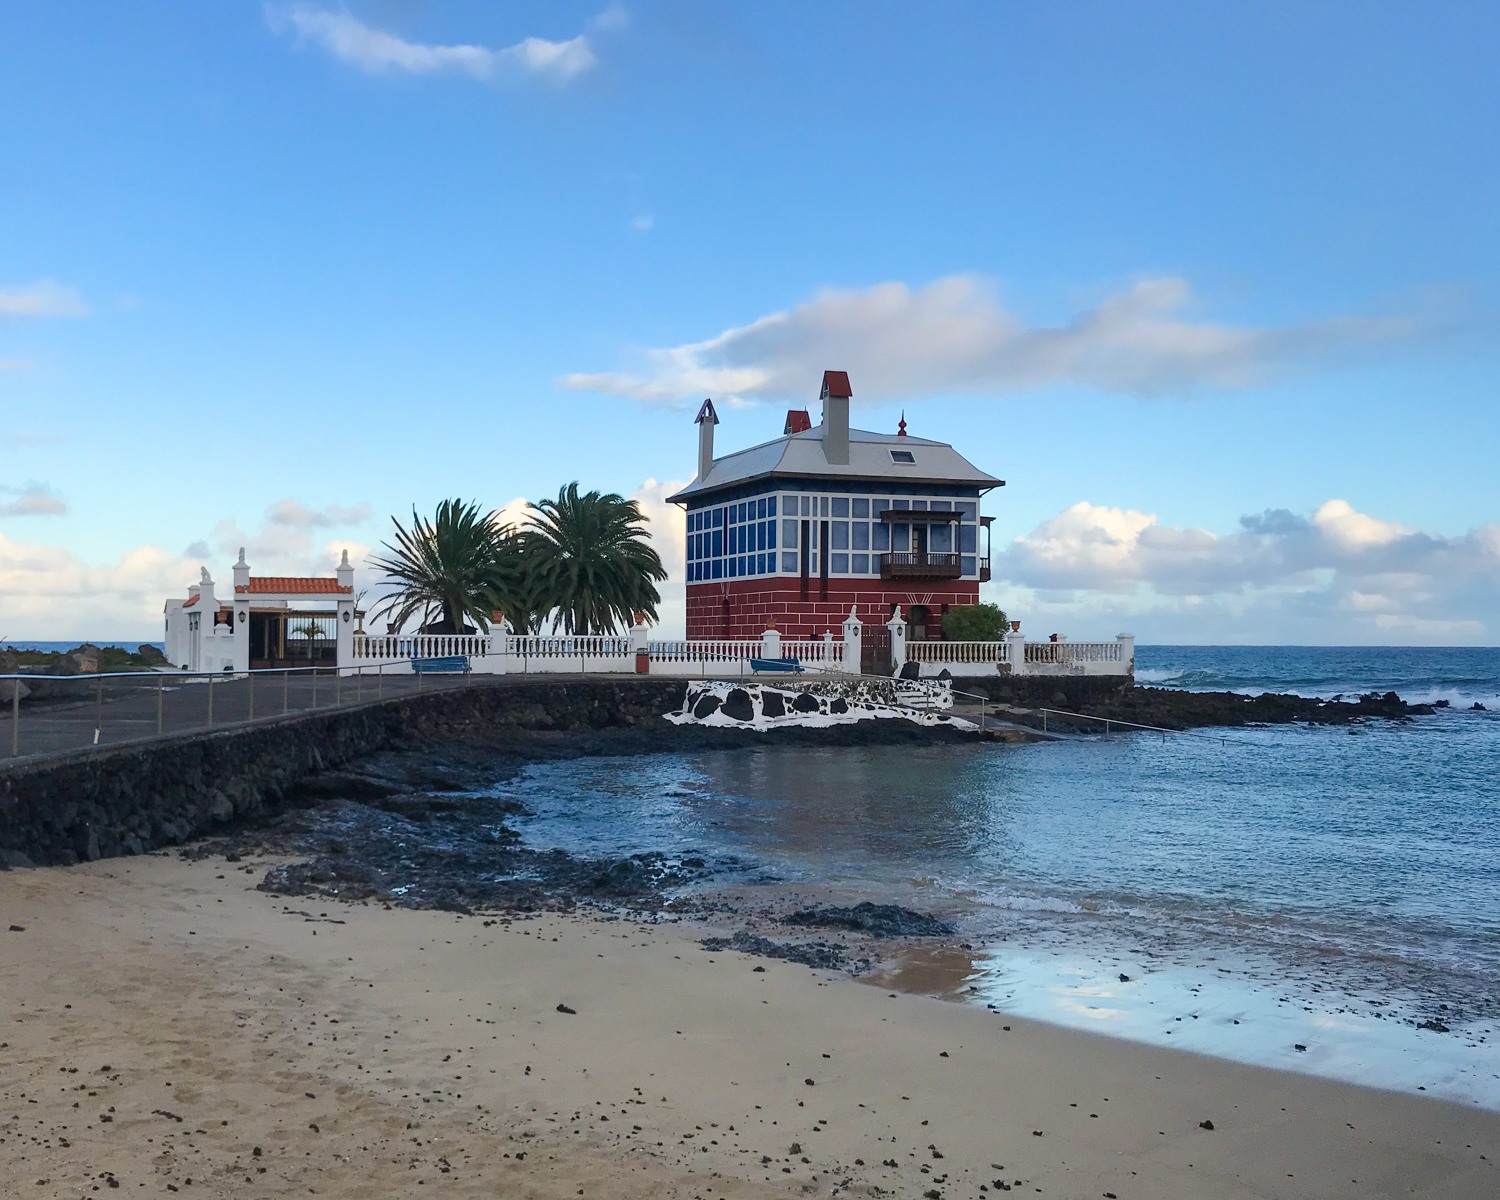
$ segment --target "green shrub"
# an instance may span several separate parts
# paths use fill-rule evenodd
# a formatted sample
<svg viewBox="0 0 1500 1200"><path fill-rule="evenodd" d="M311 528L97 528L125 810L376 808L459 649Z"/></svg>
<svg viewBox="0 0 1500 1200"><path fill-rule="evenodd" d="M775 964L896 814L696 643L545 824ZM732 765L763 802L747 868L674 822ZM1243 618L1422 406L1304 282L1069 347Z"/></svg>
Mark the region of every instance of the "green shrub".
<svg viewBox="0 0 1500 1200"><path fill-rule="evenodd" d="M1005 612L997 605L990 603L981 603L973 605L952 606L942 619L944 634L949 641L998 641L1009 628L1009 621Z"/></svg>

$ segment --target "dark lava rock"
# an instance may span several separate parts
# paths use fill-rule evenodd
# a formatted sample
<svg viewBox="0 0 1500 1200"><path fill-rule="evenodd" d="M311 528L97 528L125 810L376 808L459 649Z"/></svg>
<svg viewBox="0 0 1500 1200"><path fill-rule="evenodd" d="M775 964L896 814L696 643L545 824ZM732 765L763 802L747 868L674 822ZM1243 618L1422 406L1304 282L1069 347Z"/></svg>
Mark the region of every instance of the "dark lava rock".
<svg viewBox="0 0 1500 1200"><path fill-rule="evenodd" d="M957 929L949 922L893 904L877 904L866 901L851 907L825 906L795 911L783 922L790 925L833 927L865 932L875 937L928 937L953 935Z"/></svg>
<svg viewBox="0 0 1500 1200"><path fill-rule="evenodd" d="M706 951L719 952L730 950L799 963L817 969L846 970L852 967L845 948L833 943L822 942L780 943L764 937L740 931L728 938L714 937L702 939L700 944Z"/></svg>
<svg viewBox="0 0 1500 1200"><path fill-rule="evenodd" d="M1430 1019L1417 1025L1418 1029L1442 1033L1450 1032L1450 1028L1440 1020L1436 1019Z"/></svg>
<svg viewBox="0 0 1500 1200"><path fill-rule="evenodd" d="M756 716L754 704L748 692L742 688L732 688L722 704L722 712L727 716L733 719L746 722L754 720Z"/></svg>
<svg viewBox="0 0 1500 1200"><path fill-rule="evenodd" d="M304 778L296 785L295 798L301 801L324 799L342 799L368 801L392 796L408 790L396 783L361 773L341 771L325 771Z"/></svg>
<svg viewBox="0 0 1500 1200"><path fill-rule="evenodd" d="M1199 1128L1210 1131L1216 1130L1215 1123L1211 1120L1204 1120L1199 1123Z"/></svg>
<svg viewBox="0 0 1500 1200"><path fill-rule="evenodd" d="M820 701L817 697L807 692L802 692L794 699L791 706L795 712L806 713L815 713L821 711Z"/></svg>
<svg viewBox="0 0 1500 1200"><path fill-rule="evenodd" d="M835 714L843 714L849 712L849 706L846 700L841 697L838 697L831 700L829 707L829 712Z"/></svg>
<svg viewBox="0 0 1500 1200"><path fill-rule="evenodd" d="M762 713L767 718L779 718L786 715L786 707L782 693L771 691L762 691Z"/></svg>
<svg viewBox="0 0 1500 1200"><path fill-rule="evenodd" d="M697 719L704 719L716 711L720 706L720 700L714 695L706 693L698 698L693 707L693 716Z"/></svg>
<svg viewBox="0 0 1500 1200"><path fill-rule="evenodd" d="M568 1015L576 1015L576 1010L563 1003L559 1003L556 1007L556 1012Z"/></svg>
<svg viewBox="0 0 1500 1200"><path fill-rule="evenodd" d="M1477 701L1472 704L1470 711L1488 711L1487 706Z"/></svg>

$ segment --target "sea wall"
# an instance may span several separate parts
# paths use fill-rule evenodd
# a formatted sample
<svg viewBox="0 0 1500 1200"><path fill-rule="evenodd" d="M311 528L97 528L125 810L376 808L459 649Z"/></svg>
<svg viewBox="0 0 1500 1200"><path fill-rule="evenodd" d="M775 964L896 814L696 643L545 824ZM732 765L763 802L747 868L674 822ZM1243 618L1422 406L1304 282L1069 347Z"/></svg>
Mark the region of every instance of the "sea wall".
<svg viewBox="0 0 1500 1200"><path fill-rule="evenodd" d="M956 692L964 692L1004 703L1028 707L1043 707L1064 710L1079 710L1084 706L1109 701L1132 691L1133 679L1129 676L1071 676L1021 677L995 676L991 677L955 677L952 682Z"/></svg>
<svg viewBox="0 0 1500 1200"><path fill-rule="evenodd" d="M505 680L492 684L424 694L238 728L175 738L142 746L98 750L0 773L0 865L53 865L135 853L182 842L225 823L266 813L282 803L300 780L314 772L342 766L386 748L425 741L482 738L509 730L574 731L616 729L660 723L662 714L682 705L683 683L675 680Z"/></svg>

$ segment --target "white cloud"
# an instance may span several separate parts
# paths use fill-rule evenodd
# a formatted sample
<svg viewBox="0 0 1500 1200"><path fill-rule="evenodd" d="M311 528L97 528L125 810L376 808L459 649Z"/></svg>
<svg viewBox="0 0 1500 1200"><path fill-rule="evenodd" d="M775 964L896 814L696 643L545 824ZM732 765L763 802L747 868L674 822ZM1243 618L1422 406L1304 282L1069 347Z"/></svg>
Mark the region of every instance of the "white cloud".
<svg viewBox="0 0 1500 1200"><path fill-rule="evenodd" d="M828 367L852 371L857 398L910 398L941 392L1009 393L1064 382L1142 396L1178 395L1206 389L1241 389L1320 364L1356 349L1410 337L1419 326L1408 318L1338 317L1297 325L1254 327L1217 323L1184 315L1193 298L1187 281L1175 277L1143 280L1059 326L1030 325L1001 305L990 280L957 274L915 289L896 281L862 289L827 290L795 308L774 313L704 341L645 351L635 370L565 375L562 386L669 404L704 397L755 400L804 396Z"/></svg>
<svg viewBox="0 0 1500 1200"><path fill-rule="evenodd" d="M8 488L0 485L0 495L11 495L14 499L0 500L0 517L63 515L68 511L67 504L47 487L37 484L30 484L22 488Z"/></svg>
<svg viewBox="0 0 1500 1200"><path fill-rule="evenodd" d="M366 24L348 12L301 4L288 7L268 6L267 15L274 30L290 29L300 38L321 46L336 57L369 73L403 72L414 74L460 73L485 81L509 73L535 75L565 81L591 68L597 60L585 34L562 42L532 37L502 49L470 44L436 45L409 41Z"/></svg>
<svg viewBox="0 0 1500 1200"><path fill-rule="evenodd" d="M665 498L686 487L687 480L659 482L653 478L649 478L627 498L637 502L649 522L652 544L668 573L668 579L658 585L662 600L658 608L657 637L684 637L686 633L685 598L686 552L686 523L681 508L666 502Z"/></svg>
<svg viewBox="0 0 1500 1200"><path fill-rule="evenodd" d="M1475 640L1500 638L1500 523L1490 522L1458 538L1430 534L1364 514L1342 499L1332 499L1306 517L1280 509L1242 518L1238 529L1228 532L1164 526L1154 514L1079 502L997 551L994 565L1000 601L1018 618L1031 608L1053 620L1110 617L1111 623L1143 616L1152 622L1153 640L1199 640L1198 631L1209 630L1208 640L1257 642L1308 639L1326 642Z"/></svg>
<svg viewBox="0 0 1500 1200"><path fill-rule="evenodd" d="M21 371L35 369L36 361L31 359L9 358L0 358L0 371Z"/></svg>
<svg viewBox="0 0 1500 1200"><path fill-rule="evenodd" d="M0 287L0 317L82 317L88 312L87 305L77 290L50 280L42 280L32 284L7 287Z"/></svg>
<svg viewBox="0 0 1500 1200"><path fill-rule="evenodd" d="M362 524L371 518L371 509L367 502L352 506L329 505L319 509L312 508L292 498L284 498L271 506L267 511L267 520L274 525L302 529L344 527Z"/></svg>
<svg viewBox="0 0 1500 1200"><path fill-rule="evenodd" d="M640 214L633 218L631 222L631 228L637 232L645 233L651 231L654 227L654 215L650 214Z"/></svg>

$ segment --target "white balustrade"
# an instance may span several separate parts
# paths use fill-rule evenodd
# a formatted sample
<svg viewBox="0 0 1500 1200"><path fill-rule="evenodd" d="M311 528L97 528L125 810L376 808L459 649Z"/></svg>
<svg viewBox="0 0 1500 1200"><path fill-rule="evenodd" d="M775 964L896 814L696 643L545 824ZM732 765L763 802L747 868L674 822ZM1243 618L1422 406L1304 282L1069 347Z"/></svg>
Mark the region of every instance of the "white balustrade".
<svg viewBox="0 0 1500 1200"><path fill-rule="evenodd" d="M410 634L386 635L356 634L353 639L352 655L356 661L393 661L403 659L460 656L475 658L485 657L489 649L489 639L486 635Z"/></svg>
<svg viewBox="0 0 1500 1200"><path fill-rule="evenodd" d="M1074 642L1061 640L1056 642L1027 642L1025 646L1025 659L1027 664L1042 664L1063 666L1074 665L1123 662L1125 658L1124 645L1119 640L1108 642Z"/></svg>

